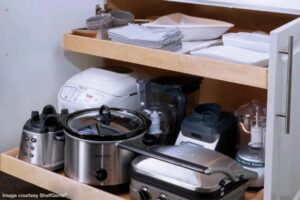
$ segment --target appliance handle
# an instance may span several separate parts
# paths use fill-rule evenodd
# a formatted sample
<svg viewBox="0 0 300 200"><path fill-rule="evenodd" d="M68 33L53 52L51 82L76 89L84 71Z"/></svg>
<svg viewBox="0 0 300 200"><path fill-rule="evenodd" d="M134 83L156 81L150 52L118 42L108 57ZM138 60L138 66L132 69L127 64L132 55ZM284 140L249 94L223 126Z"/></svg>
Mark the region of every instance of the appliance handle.
<svg viewBox="0 0 300 200"><path fill-rule="evenodd" d="M278 117L285 118L285 130L286 134L289 134L290 132L290 123L291 105L291 99L292 83L292 79L293 61L293 40L294 42L293 36L290 36L289 39L288 48L288 52L278 52L284 54L288 54L287 76L286 95L286 109L285 113L279 113L275 115Z"/></svg>
<svg viewBox="0 0 300 200"><path fill-rule="evenodd" d="M244 177L238 175L234 172L225 168L220 167L218 168L210 168L203 166L184 160L167 155L154 151L149 148L143 144L142 143L134 142L122 142L117 144L119 148L127 150L153 158L172 164L188 169L204 174L209 175L215 173L222 173L228 176L231 180L235 182L239 180Z"/></svg>

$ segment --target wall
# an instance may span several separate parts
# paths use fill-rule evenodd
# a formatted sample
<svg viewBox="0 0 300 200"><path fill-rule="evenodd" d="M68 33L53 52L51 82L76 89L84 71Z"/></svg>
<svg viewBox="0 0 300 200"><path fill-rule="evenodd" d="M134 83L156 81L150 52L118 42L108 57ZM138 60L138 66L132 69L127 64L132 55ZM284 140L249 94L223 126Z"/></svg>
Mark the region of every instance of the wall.
<svg viewBox="0 0 300 200"><path fill-rule="evenodd" d="M31 0L0 0L0 108L0 152L19 145L20 138L23 124L30 116L31 110L41 110L45 104L50 104L57 105L57 95L60 87L68 78L77 72L91 66L99 65L100 60L96 58L63 51L62 43L63 33L68 32L72 29L85 26L85 19L93 15L96 4L100 2L99 0L53 0L49 1Z"/></svg>

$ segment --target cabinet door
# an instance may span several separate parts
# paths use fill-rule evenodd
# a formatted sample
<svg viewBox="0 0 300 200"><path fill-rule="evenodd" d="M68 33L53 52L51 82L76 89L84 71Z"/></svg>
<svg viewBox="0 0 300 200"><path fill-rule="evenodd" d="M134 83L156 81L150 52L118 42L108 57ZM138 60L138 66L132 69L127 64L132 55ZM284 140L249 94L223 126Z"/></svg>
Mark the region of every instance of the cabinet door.
<svg viewBox="0 0 300 200"><path fill-rule="evenodd" d="M269 77L268 103L266 145L266 162L265 185L265 194L264 199L269 200L285 199L289 200L293 199L300 188L300 103L300 18L299 18L271 32L271 47L270 54ZM293 42L289 44L291 37L293 37Z"/></svg>

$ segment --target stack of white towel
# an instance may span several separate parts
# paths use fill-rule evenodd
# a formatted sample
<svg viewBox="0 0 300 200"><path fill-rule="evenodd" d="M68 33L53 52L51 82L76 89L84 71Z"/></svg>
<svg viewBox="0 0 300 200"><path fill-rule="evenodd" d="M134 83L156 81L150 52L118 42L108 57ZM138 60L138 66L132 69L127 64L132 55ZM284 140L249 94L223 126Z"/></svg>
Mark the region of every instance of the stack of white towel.
<svg viewBox="0 0 300 200"><path fill-rule="evenodd" d="M113 41L136 45L145 47L165 50L172 51L176 51L182 48L182 40L183 36L180 30L176 28L160 29L151 29L135 24L130 24L127 26L122 26L124 27L110 29L108 32L108 37Z"/></svg>

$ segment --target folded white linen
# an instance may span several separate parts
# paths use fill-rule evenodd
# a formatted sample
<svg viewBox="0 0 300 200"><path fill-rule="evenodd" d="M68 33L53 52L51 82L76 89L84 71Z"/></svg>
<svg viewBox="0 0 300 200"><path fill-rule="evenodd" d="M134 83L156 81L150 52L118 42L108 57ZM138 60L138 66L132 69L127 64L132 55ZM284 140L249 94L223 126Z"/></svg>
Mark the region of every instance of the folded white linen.
<svg viewBox="0 0 300 200"><path fill-rule="evenodd" d="M134 40L149 41L162 43L173 37L177 37L179 36L183 37L181 32L176 28L151 29L135 24L129 24L129 25L117 28L110 29L108 32L109 36L116 36L123 37L129 40Z"/></svg>
<svg viewBox="0 0 300 200"><path fill-rule="evenodd" d="M117 42L136 45L151 48L160 49L172 51L176 51L182 48L182 42L181 40L183 37L182 33L176 28L150 29L134 24L129 24L129 25L121 27L110 29L108 32L108 36L112 41Z"/></svg>

